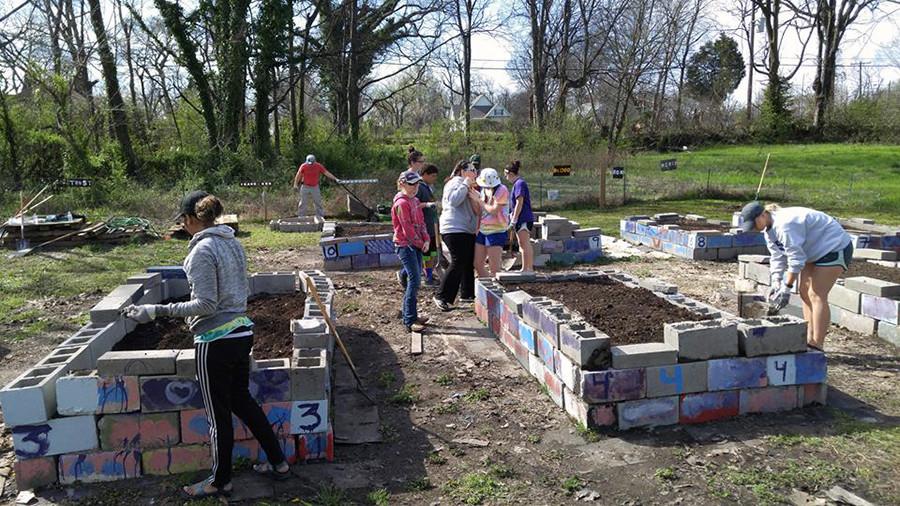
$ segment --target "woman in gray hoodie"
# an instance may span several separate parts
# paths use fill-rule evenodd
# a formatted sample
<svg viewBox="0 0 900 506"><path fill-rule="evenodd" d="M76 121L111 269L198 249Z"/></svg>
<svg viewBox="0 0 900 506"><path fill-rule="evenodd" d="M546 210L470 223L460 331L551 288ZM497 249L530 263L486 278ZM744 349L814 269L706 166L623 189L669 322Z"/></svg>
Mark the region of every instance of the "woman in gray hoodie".
<svg viewBox="0 0 900 506"><path fill-rule="evenodd" d="M183 489L183 494L191 498L226 495L232 492L231 476L233 441L232 412L247 425L268 456L269 463L254 465L256 471L281 479L289 477L289 466L266 416L249 392L250 353L253 343L253 322L245 315L248 295L245 252L229 226L214 224L223 211L222 204L216 197L201 191L195 191L186 196L182 202L177 218L183 220L184 229L192 236L184 267L191 290L191 300L178 303L130 306L124 309L124 315L140 323L147 323L160 316L185 318L194 336L197 377L208 417L212 458L212 477Z"/></svg>
<svg viewBox="0 0 900 506"><path fill-rule="evenodd" d="M464 160L457 163L451 177L443 187L442 210L439 220L439 229L442 241L450 251L450 265L443 278L440 287L433 300L436 306L443 311L449 311L459 292L461 302L471 303L474 299L474 260L475 242L479 216L481 212L481 201L479 192L474 189L477 173L473 165Z"/></svg>

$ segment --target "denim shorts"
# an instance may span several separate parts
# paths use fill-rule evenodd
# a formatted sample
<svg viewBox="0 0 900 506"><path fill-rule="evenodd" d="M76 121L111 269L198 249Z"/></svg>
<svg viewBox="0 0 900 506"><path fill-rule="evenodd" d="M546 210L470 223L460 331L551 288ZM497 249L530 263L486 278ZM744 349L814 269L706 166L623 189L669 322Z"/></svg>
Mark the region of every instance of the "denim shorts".
<svg viewBox="0 0 900 506"><path fill-rule="evenodd" d="M476 244L484 245L489 247L494 246L499 246L501 247L506 245L508 240L508 235L505 231L486 235L480 232L476 235Z"/></svg>
<svg viewBox="0 0 900 506"><path fill-rule="evenodd" d="M842 249L833 251L825 255L813 263L817 266L823 267L836 266L841 266L845 272L847 271L852 261L854 248L853 248L852 242Z"/></svg>

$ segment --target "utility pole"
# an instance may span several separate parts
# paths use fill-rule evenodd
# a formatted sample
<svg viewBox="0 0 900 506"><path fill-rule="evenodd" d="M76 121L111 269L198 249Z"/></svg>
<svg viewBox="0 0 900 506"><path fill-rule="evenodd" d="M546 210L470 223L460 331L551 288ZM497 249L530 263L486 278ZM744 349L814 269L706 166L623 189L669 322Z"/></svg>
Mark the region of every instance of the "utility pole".
<svg viewBox="0 0 900 506"><path fill-rule="evenodd" d="M751 18L749 40L749 64L748 75L747 98L747 108L746 112L748 126L752 121L752 98L754 65L755 33L756 29L755 24L755 4L751 4Z"/></svg>
<svg viewBox="0 0 900 506"><path fill-rule="evenodd" d="M862 61L858 61L858 87L857 100L861 99L862 97L862 89L863 85L862 74Z"/></svg>

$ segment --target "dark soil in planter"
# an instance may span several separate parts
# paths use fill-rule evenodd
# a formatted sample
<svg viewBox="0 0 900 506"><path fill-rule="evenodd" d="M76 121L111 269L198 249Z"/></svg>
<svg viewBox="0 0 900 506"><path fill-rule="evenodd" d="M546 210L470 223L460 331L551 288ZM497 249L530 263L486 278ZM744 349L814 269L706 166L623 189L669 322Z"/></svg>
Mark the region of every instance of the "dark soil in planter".
<svg viewBox="0 0 900 506"><path fill-rule="evenodd" d="M254 342L253 353L255 359L288 358L292 357L293 340L290 328L290 319L302 319L306 297L302 291L294 294L268 295L259 296L248 301L248 315L254 323ZM169 349L193 349L193 336L183 320L171 318L161 318L147 324L139 325L122 339L113 349L119 351Z"/></svg>
<svg viewBox="0 0 900 506"><path fill-rule="evenodd" d="M335 229L335 237L351 237L363 235L368 235L393 233L393 228L391 224L388 223L372 224L338 224Z"/></svg>
<svg viewBox="0 0 900 506"><path fill-rule="evenodd" d="M728 232L729 228L724 226L714 225L709 223L686 220L682 219L675 223L683 230L691 231L700 230L714 230L722 232Z"/></svg>
<svg viewBox="0 0 900 506"><path fill-rule="evenodd" d="M893 268L871 263L861 259L852 261L849 270L841 275L842 278L861 276L865 276L900 284L900 268Z"/></svg>
<svg viewBox="0 0 900 506"><path fill-rule="evenodd" d="M700 321L708 318L672 304L643 288L630 288L611 279L589 279L561 282L541 282L520 284L509 290L523 290L533 296L545 296L563 303L571 310L577 311L591 324L611 337L613 345L620 345L657 342L663 342L664 330L663 324L685 321Z"/></svg>

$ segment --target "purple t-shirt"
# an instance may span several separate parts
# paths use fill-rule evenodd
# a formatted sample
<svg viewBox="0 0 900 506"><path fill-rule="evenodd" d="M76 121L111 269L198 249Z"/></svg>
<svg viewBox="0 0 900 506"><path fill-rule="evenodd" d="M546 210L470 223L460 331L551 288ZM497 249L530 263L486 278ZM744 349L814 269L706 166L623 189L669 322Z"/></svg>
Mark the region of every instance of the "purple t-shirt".
<svg viewBox="0 0 900 506"><path fill-rule="evenodd" d="M509 203L510 215L514 214L517 199L520 197L524 197L522 209L519 215L517 225L522 223L534 221L530 197L530 192L527 184L524 179L519 178L514 183Z"/></svg>

